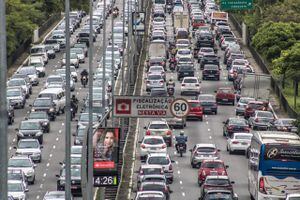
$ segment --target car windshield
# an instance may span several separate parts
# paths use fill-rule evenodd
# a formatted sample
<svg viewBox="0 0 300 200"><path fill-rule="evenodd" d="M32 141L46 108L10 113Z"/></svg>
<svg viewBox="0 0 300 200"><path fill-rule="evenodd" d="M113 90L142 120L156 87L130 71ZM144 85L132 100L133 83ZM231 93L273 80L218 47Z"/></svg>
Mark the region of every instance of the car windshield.
<svg viewBox="0 0 300 200"><path fill-rule="evenodd" d="M87 122L89 119L89 115L87 114L81 114L80 117L79 121L82 121ZM94 114L92 117L93 122L97 121L98 119L97 115Z"/></svg>
<svg viewBox="0 0 300 200"><path fill-rule="evenodd" d="M273 118L273 114L270 112L258 112L257 115L259 117L269 118Z"/></svg>
<svg viewBox="0 0 300 200"><path fill-rule="evenodd" d="M215 97L212 95L199 95L198 99L201 101L206 101L207 100L212 101L210 100L215 100Z"/></svg>
<svg viewBox="0 0 300 200"><path fill-rule="evenodd" d="M21 91L19 90L7 90L7 97L21 96Z"/></svg>
<svg viewBox="0 0 300 200"><path fill-rule="evenodd" d="M245 104L246 104L250 101L251 101L255 100L251 98L240 98L239 102Z"/></svg>
<svg viewBox="0 0 300 200"><path fill-rule="evenodd" d="M198 147L197 150L197 152L201 152L210 153L215 152L215 148L207 147Z"/></svg>
<svg viewBox="0 0 300 200"><path fill-rule="evenodd" d="M36 48L32 48L30 52L31 54L44 53L44 51L42 47L34 47Z"/></svg>
<svg viewBox="0 0 300 200"><path fill-rule="evenodd" d="M148 78L148 80L158 80L162 79L161 75L149 75Z"/></svg>
<svg viewBox="0 0 300 200"><path fill-rule="evenodd" d="M17 173L9 172L8 174L8 178L7 176L8 180L23 180L22 174L21 173Z"/></svg>
<svg viewBox="0 0 300 200"><path fill-rule="evenodd" d="M248 104L249 107L253 109L261 109L263 106L263 104L257 103L252 103Z"/></svg>
<svg viewBox="0 0 300 200"><path fill-rule="evenodd" d="M230 89L219 89L219 93L233 94L232 93L234 92Z"/></svg>
<svg viewBox="0 0 300 200"><path fill-rule="evenodd" d="M8 163L8 167L32 167L32 164L29 159L10 159Z"/></svg>
<svg viewBox="0 0 300 200"><path fill-rule="evenodd" d="M48 77L47 81L48 83L51 82L63 82L63 81L62 77Z"/></svg>
<svg viewBox="0 0 300 200"><path fill-rule="evenodd" d="M187 57L183 57L179 58L178 62L192 62L192 59Z"/></svg>
<svg viewBox="0 0 300 200"><path fill-rule="evenodd" d="M82 150L82 147L80 146L74 146L72 147L71 148L71 154L81 154Z"/></svg>
<svg viewBox="0 0 300 200"><path fill-rule="evenodd" d="M213 49L209 48L202 48L201 47L200 52L211 53L209 52L213 53L215 51Z"/></svg>
<svg viewBox="0 0 300 200"><path fill-rule="evenodd" d="M154 145L163 144L163 143L162 139L158 138L147 138L145 139L144 139L143 143L145 144Z"/></svg>
<svg viewBox="0 0 300 200"><path fill-rule="evenodd" d="M163 123L154 123L150 125L149 128L150 129L168 129L168 128L167 124Z"/></svg>
<svg viewBox="0 0 300 200"><path fill-rule="evenodd" d="M142 186L142 190L145 191L164 191L165 187L163 184L154 184L150 183L152 184L145 184Z"/></svg>
<svg viewBox="0 0 300 200"><path fill-rule="evenodd" d="M191 78L187 79L189 78L185 78L183 82L186 83L198 83L197 79Z"/></svg>
<svg viewBox="0 0 300 200"><path fill-rule="evenodd" d="M21 68L18 72L21 74L27 74L25 75L32 74L36 74L36 69L33 67L28 67L24 68Z"/></svg>
<svg viewBox="0 0 300 200"><path fill-rule="evenodd" d="M148 164L153 164L164 165L168 165L169 163L169 159L165 156L152 156L154 157L149 157L148 162Z"/></svg>
<svg viewBox="0 0 300 200"><path fill-rule="evenodd" d="M226 193L223 193L220 192L216 193L208 193L206 197L205 196L205 200L232 200L232 196L230 194Z"/></svg>
<svg viewBox="0 0 300 200"><path fill-rule="evenodd" d="M204 70L219 70L219 67L216 65L204 65Z"/></svg>
<svg viewBox="0 0 300 200"><path fill-rule="evenodd" d="M282 124L284 125L288 125L289 126L293 125L293 124L295 121L295 119L283 119L285 120L281 120Z"/></svg>
<svg viewBox="0 0 300 200"><path fill-rule="evenodd" d="M163 68L161 67L150 67L149 69L149 73L151 71L162 71L163 73Z"/></svg>
<svg viewBox="0 0 300 200"><path fill-rule="evenodd" d="M201 167L205 168L209 168L213 169L218 168L224 168L223 164L218 162L205 162Z"/></svg>
<svg viewBox="0 0 300 200"><path fill-rule="evenodd" d="M228 179L219 179L217 178L215 179L210 178L206 180L205 183L207 185L212 185L221 186L225 186L230 185L230 183Z"/></svg>
<svg viewBox="0 0 300 200"><path fill-rule="evenodd" d="M19 86L26 85L25 80L23 79L12 79L14 80L10 80L8 83L8 86Z"/></svg>
<svg viewBox="0 0 300 200"><path fill-rule="evenodd" d="M8 183L7 185L9 193L10 192L19 192L23 191L22 183Z"/></svg>
<svg viewBox="0 0 300 200"><path fill-rule="evenodd" d="M144 169L143 170L143 174L145 175L156 174L160 174L161 173L161 169L159 168L146 168Z"/></svg>
<svg viewBox="0 0 300 200"><path fill-rule="evenodd" d="M80 177L81 175L81 169L79 168L71 168L71 177ZM61 176L64 177L65 177L65 169L63 169Z"/></svg>
<svg viewBox="0 0 300 200"><path fill-rule="evenodd" d="M51 99L36 99L33 104L33 106L50 106L51 104Z"/></svg>
<svg viewBox="0 0 300 200"><path fill-rule="evenodd" d="M251 140L252 136L248 135L250 136L246 135L235 135L235 139L247 140Z"/></svg>
<svg viewBox="0 0 300 200"><path fill-rule="evenodd" d="M83 54L83 50L80 48L71 48L70 51L71 53L82 54Z"/></svg>
<svg viewBox="0 0 300 200"><path fill-rule="evenodd" d="M231 119L229 123L231 125L236 125L243 126L247 125L247 124L246 120L242 119Z"/></svg>
<svg viewBox="0 0 300 200"><path fill-rule="evenodd" d="M81 164L81 157L71 157L71 164L75 165L75 164L79 165L77 164Z"/></svg>
<svg viewBox="0 0 300 200"><path fill-rule="evenodd" d="M300 197L290 197L287 199L292 200L300 200Z"/></svg>
<svg viewBox="0 0 300 200"><path fill-rule="evenodd" d="M40 128L40 123L38 122L22 121L21 123L20 130L39 130Z"/></svg>
<svg viewBox="0 0 300 200"><path fill-rule="evenodd" d="M18 148L38 148L39 146L39 145L38 141L24 141L20 140L20 142L18 144Z"/></svg>

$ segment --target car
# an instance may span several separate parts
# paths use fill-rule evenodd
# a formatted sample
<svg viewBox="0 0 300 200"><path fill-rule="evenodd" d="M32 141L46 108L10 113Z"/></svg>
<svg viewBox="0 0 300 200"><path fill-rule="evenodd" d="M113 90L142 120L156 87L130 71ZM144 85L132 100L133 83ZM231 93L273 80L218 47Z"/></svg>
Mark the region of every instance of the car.
<svg viewBox="0 0 300 200"><path fill-rule="evenodd" d="M55 104L52 99L51 97L39 97L35 99L32 105L28 105L31 107L31 112L47 112L45 113L49 116L50 120L54 121L56 118L57 113ZM50 124L49 127L50 129Z"/></svg>
<svg viewBox="0 0 300 200"><path fill-rule="evenodd" d="M215 43L214 42L214 37L212 33L212 32L205 31L201 31L195 35L196 37L196 45L199 47L210 47L214 48Z"/></svg>
<svg viewBox="0 0 300 200"><path fill-rule="evenodd" d="M58 41L56 40L54 40L49 38L45 40L44 44L47 46L51 46L53 48L54 52L60 52L60 45Z"/></svg>
<svg viewBox="0 0 300 200"><path fill-rule="evenodd" d="M21 139L27 139L29 138L38 139L41 145L43 142L43 128L39 121L31 120L24 120L22 121L21 122L19 128L14 129L17 131L17 141L19 141Z"/></svg>
<svg viewBox="0 0 300 200"><path fill-rule="evenodd" d="M234 200L238 200L238 197L236 193L234 193L230 190L223 190L217 189L215 190L211 189L213 190L208 190L204 196L201 200L206 200L219 199Z"/></svg>
<svg viewBox="0 0 300 200"><path fill-rule="evenodd" d="M170 193L172 193L172 192L169 188L166 183L160 182L142 182L139 188L139 191L151 191L156 190L154 191L159 191L163 192L166 197L167 200L171 199L170 198Z"/></svg>
<svg viewBox="0 0 300 200"><path fill-rule="evenodd" d="M190 58L191 54L191 50L187 48L183 49L178 49L175 56L176 60L183 56L189 56Z"/></svg>
<svg viewBox="0 0 300 200"><path fill-rule="evenodd" d="M14 113L14 109L10 102L8 101L6 105L7 107L7 114L8 120L7 118L8 122L8 125L12 125L14 122L15 115Z"/></svg>
<svg viewBox="0 0 300 200"><path fill-rule="evenodd" d="M164 118L164 120L166 120L170 128L175 129L175 128L179 128L184 129L182 128L186 127L186 117L181 118L175 117L171 118Z"/></svg>
<svg viewBox="0 0 300 200"><path fill-rule="evenodd" d="M180 81L185 77L193 77L195 72L193 71L195 71L194 66L193 64L178 64L177 67L177 80Z"/></svg>
<svg viewBox="0 0 300 200"><path fill-rule="evenodd" d="M71 163L71 167L75 166L80 167L82 163L82 155L80 154L71 154L70 161ZM64 168L66 167L65 159L63 162L59 162L59 163L63 169Z"/></svg>
<svg viewBox="0 0 300 200"><path fill-rule="evenodd" d="M188 100L188 103L190 108L189 112L187 116L187 119L193 118L200 119L198 120L203 121L203 109L201 105L200 106L200 101L198 100Z"/></svg>
<svg viewBox="0 0 300 200"><path fill-rule="evenodd" d="M177 61L177 65L188 64L193 64L194 63L192 55L186 55L178 57Z"/></svg>
<svg viewBox="0 0 300 200"><path fill-rule="evenodd" d="M201 61L203 57L204 54L214 54L215 52L213 48L211 47L202 47L198 50L200 51L197 51L197 55L198 63L201 63Z"/></svg>
<svg viewBox="0 0 300 200"><path fill-rule="evenodd" d="M83 145L83 141L86 134L87 134L87 130L85 126L82 126L77 128L75 133L73 133L74 139L74 145Z"/></svg>
<svg viewBox="0 0 300 200"><path fill-rule="evenodd" d="M181 83L181 95L191 94L194 95L199 95L200 93L200 82L197 77L184 77Z"/></svg>
<svg viewBox="0 0 300 200"><path fill-rule="evenodd" d="M76 43L72 46L75 48L82 48L84 52L86 58L88 55L88 48L86 44L87 43Z"/></svg>
<svg viewBox="0 0 300 200"><path fill-rule="evenodd" d="M16 150L15 154L18 155L26 155L30 157L31 158L33 162L38 162L40 163L42 159L42 154L41 150L43 147L44 146L40 145L38 140L36 139L21 139L18 143L16 147L14 147Z"/></svg>
<svg viewBox="0 0 300 200"><path fill-rule="evenodd" d="M249 97L240 97L239 102L238 100L237 105L235 109L235 112L237 116L244 116L245 112L245 109L249 101L255 101L255 98Z"/></svg>
<svg viewBox="0 0 300 200"><path fill-rule="evenodd" d="M248 67L244 66L233 65L229 71L228 74L228 81L234 81L236 77L237 76L242 76L247 73L247 68Z"/></svg>
<svg viewBox="0 0 300 200"><path fill-rule="evenodd" d="M74 68L79 68L79 64L80 62L77 54L75 53L70 53L70 65L72 65L76 67ZM66 55L64 52L61 64L61 66L66 65Z"/></svg>
<svg viewBox="0 0 300 200"><path fill-rule="evenodd" d="M157 121L153 121L149 122L148 126L145 126L144 129L146 130L145 135L153 135L162 136L167 144L168 146L172 146L172 134L173 136L172 130L169 126L167 122L163 120L158 121L157 119Z"/></svg>
<svg viewBox="0 0 300 200"><path fill-rule="evenodd" d="M49 59L55 59L56 56L54 46L50 45L45 45L45 50L46 48L47 55Z"/></svg>
<svg viewBox="0 0 300 200"><path fill-rule="evenodd" d="M146 85L146 91L149 92L150 92L152 88L160 88L165 87L165 82L163 76L160 74L149 74L147 78Z"/></svg>
<svg viewBox="0 0 300 200"><path fill-rule="evenodd" d="M198 99L203 109L203 113L205 114L210 113L217 114L218 108L218 107L215 96L211 94L200 94L199 96L198 94Z"/></svg>
<svg viewBox="0 0 300 200"><path fill-rule="evenodd" d="M71 54L74 53L77 55L79 62L80 63L85 63L85 54L83 49L82 48L78 48L74 47L70 49L70 52ZM77 66L75 65L74 65L75 67Z"/></svg>
<svg viewBox="0 0 300 200"><path fill-rule="evenodd" d="M88 112L84 112L86 113L81 113L79 117L78 123L77 124L77 128L83 126L85 127L88 126L89 120L89 116ZM98 114L93 112L92 117L93 128L97 128L99 125L100 121L102 117Z"/></svg>
<svg viewBox="0 0 300 200"><path fill-rule="evenodd" d="M65 191L47 191L43 199L44 200L65 200ZM70 200L74 200L73 199L72 195Z"/></svg>
<svg viewBox="0 0 300 200"><path fill-rule="evenodd" d="M33 94L32 93L32 83L28 75L26 74L21 74L17 72L18 73L14 73L11 77L10 79L24 79L26 84L29 91L29 95ZM9 86L12 87L19 87L17 86ZM25 89L24 91L26 92Z"/></svg>
<svg viewBox="0 0 300 200"><path fill-rule="evenodd" d="M34 66L24 66L20 68L17 72L19 74L24 74L28 76L30 81L33 86L37 86L39 84L38 73L38 72Z"/></svg>
<svg viewBox="0 0 300 200"><path fill-rule="evenodd" d="M73 165L75 166L71 166L71 192L73 196L82 196L81 179L81 167L79 166ZM67 169L63 168L60 170L60 174L57 174L56 177L58 178L57 181L57 190L60 191L64 191L65 189L65 176L66 170Z"/></svg>
<svg viewBox="0 0 300 200"><path fill-rule="evenodd" d="M147 72L149 68L149 67L154 66L163 66L163 67L166 71L166 62L165 58L161 57L151 57L147 62Z"/></svg>
<svg viewBox="0 0 300 200"><path fill-rule="evenodd" d="M162 182L168 185L168 182L165 175L163 174L154 174L150 175L144 175L141 181L141 183L146 182Z"/></svg>
<svg viewBox="0 0 300 200"><path fill-rule="evenodd" d="M246 153L247 150L250 145L252 136L252 133L244 132L235 132L237 133L233 133L227 140L227 151L231 154L236 151L243 151Z"/></svg>
<svg viewBox="0 0 300 200"><path fill-rule="evenodd" d="M44 134L45 133L49 133L50 131L50 123L48 118L49 118L47 113L43 111L34 111L36 112L31 112L28 117L25 118L25 120L38 121L42 126Z"/></svg>
<svg viewBox="0 0 300 200"><path fill-rule="evenodd" d="M225 165L223 161L221 160L203 160L200 167L198 171L198 185L201 186L206 179L207 176L212 175L216 176L220 175L227 176L227 171L228 165Z"/></svg>
<svg viewBox="0 0 300 200"><path fill-rule="evenodd" d="M10 105L14 108L25 108L26 98L24 90L20 87L18 88L7 88L7 99L10 103Z"/></svg>
<svg viewBox="0 0 300 200"><path fill-rule="evenodd" d="M211 160L218 159L220 158L219 153L220 150L215 146L215 144L204 143L201 143L194 145L193 149L190 149L191 154L190 159L191 166L194 168L199 167L200 167L202 162L209 159Z"/></svg>
<svg viewBox="0 0 300 200"><path fill-rule="evenodd" d="M229 104L227 103L234 105L235 105L235 94L234 90L230 87L223 87L219 88L216 92L215 90L216 94L216 102L219 104Z"/></svg>
<svg viewBox="0 0 300 200"><path fill-rule="evenodd" d="M235 117L231 117L222 123L224 124L223 129L223 136L230 137L231 137L233 133L238 132L250 132L250 130L249 126L248 121L242 118Z"/></svg>
<svg viewBox="0 0 300 200"><path fill-rule="evenodd" d="M278 118L280 119L276 119L273 124L273 128L277 130L277 131L294 132L296 133L297 132L297 128L294 124L294 123L296 120L297 119L287 118Z"/></svg>
<svg viewBox="0 0 300 200"><path fill-rule="evenodd" d="M140 142L139 140L140 146L140 158L141 160L145 160L148 154L151 153L158 153L162 152L163 153L167 153L167 147L165 142L162 136L144 136L144 137Z"/></svg>
<svg viewBox="0 0 300 200"><path fill-rule="evenodd" d="M174 161L170 158L169 154L165 153L150 153L152 154L148 154L147 158L145 163L148 165L160 165L163 167L164 173L166 177L170 184L171 183L173 182L173 176L174 178L173 171L173 167L172 163L174 163Z"/></svg>
<svg viewBox="0 0 300 200"><path fill-rule="evenodd" d="M75 145L77 146L71 146L71 155L76 154L82 154L82 146Z"/></svg>
<svg viewBox="0 0 300 200"><path fill-rule="evenodd" d="M150 96L155 97L159 97L168 96L167 89L168 88L163 87L161 88L152 88L150 92Z"/></svg>
<svg viewBox="0 0 300 200"><path fill-rule="evenodd" d="M224 38L221 43L220 48L221 46L221 50L225 50L227 46L231 43L237 43L236 38L232 37L224 37Z"/></svg>
<svg viewBox="0 0 300 200"><path fill-rule="evenodd" d="M275 120L275 118L272 112L268 111L264 111L256 110L253 117L251 117L248 119L249 123L253 130L267 130L271 127Z"/></svg>
<svg viewBox="0 0 300 200"><path fill-rule="evenodd" d="M17 180L9 180L7 184L7 189L8 195L11 195L14 199L18 199L25 200L27 199L27 195L26 193L30 190L27 188L25 188L22 182Z"/></svg>
<svg viewBox="0 0 300 200"><path fill-rule="evenodd" d="M24 187L24 188L28 188L28 183L26 177L24 173L21 169L17 169L15 170L8 170L7 176L7 180L14 180L21 181Z"/></svg>
<svg viewBox="0 0 300 200"><path fill-rule="evenodd" d="M166 198L163 192L159 191L155 191L157 190L153 191L139 191L137 192L134 200L142 200L149 199L162 200L166 200Z"/></svg>
<svg viewBox="0 0 300 200"><path fill-rule="evenodd" d="M14 79L10 79L7 83L7 87L10 88L20 88L20 87L24 90L26 98L29 98L30 93L28 84L26 83L25 79L21 78L12 78Z"/></svg>
<svg viewBox="0 0 300 200"><path fill-rule="evenodd" d="M218 65L218 66L220 65L218 56L214 54L210 53L204 53L200 63L200 69L203 70L205 65L209 64Z"/></svg>
<svg viewBox="0 0 300 200"><path fill-rule="evenodd" d="M47 79L45 83L44 88L46 89L51 82L58 82L62 85L65 85L63 79L60 75L49 75L47 78Z"/></svg>
<svg viewBox="0 0 300 200"><path fill-rule="evenodd" d="M245 55L242 53L239 52L235 53L230 53L228 58L227 59L226 66L227 64L227 69L228 71L231 67L232 62L236 59L245 59Z"/></svg>
<svg viewBox="0 0 300 200"><path fill-rule="evenodd" d="M14 156L10 158L8 162L8 170L21 170L24 172L26 179L29 184L34 184L35 180L35 169L37 165L33 163L32 159L30 157L26 156Z"/></svg>
<svg viewBox="0 0 300 200"><path fill-rule="evenodd" d="M139 170L135 172L138 173L137 178L137 182L140 183L145 175L164 175L164 170L162 165L148 165L142 164L139 168Z"/></svg>
<svg viewBox="0 0 300 200"><path fill-rule="evenodd" d="M147 74L147 75L154 74L158 74L160 73L165 81L166 79L166 74L164 68L161 66L151 66L148 71Z"/></svg>
<svg viewBox="0 0 300 200"><path fill-rule="evenodd" d="M201 186L200 191L200 199L202 199L205 195L207 191L217 189L222 189L229 190L233 191L233 184L235 183L234 181L230 181L229 177L226 175L208 175L205 180Z"/></svg>
<svg viewBox="0 0 300 200"><path fill-rule="evenodd" d="M45 77L46 73L45 63L44 62L42 56L30 56L28 64L28 66L34 66L38 72L38 77Z"/></svg>
<svg viewBox="0 0 300 200"><path fill-rule="evenodd" d="M262 101L249 101L246 106L247 107L245 107L244 118L247 119L252 116L254 115L256 109L257 110L266 110L266 103Z"/></svg>
<svg viewBox="0 0 300 200"><path fill-rule="evenodd" d="M220 70L218 65L205 64L202 72L202 80L213 79L217 80L218 82L220 79Z"/></svg>

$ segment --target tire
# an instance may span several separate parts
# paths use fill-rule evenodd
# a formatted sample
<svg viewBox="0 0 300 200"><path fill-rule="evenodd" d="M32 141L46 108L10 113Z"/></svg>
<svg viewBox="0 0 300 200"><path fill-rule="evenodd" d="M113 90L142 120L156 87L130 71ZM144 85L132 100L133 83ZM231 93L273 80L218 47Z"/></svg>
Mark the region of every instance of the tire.
<svg viewBox="0 0 300 200"><path fill-rule="evenodd" d="M233 150L232 152L229 148L229 154L233 154Z"/></svg>
<svg viewBox="0 0 300 200"><path fill-rule="evenodd" d="M184 156L183 155L183 152L181 150L180 152L180 157Z"/></svg>
<svg viewBox="0 0 300 200"><path fill-rule="evenodd" d="M32 185L33 185L35 181L35 175L33 179L33 180L29 182L31 186Z"/></svg>
<svg viewBox="0 0 300 200"><path fill-rule="evenodd" d="M203 121L203 117L202 118L201 116L200 121Z"/></svg>
<svg viewBox="0 0 300 200"><path fill-rule="evenodd" d="M192 168L196 168L196 164L195 166L192 162L191 164Z"/></svg>
<svg viewBox="0 0 300 200"><path fill-rule="evenodd" d="M64 112L65 114L65 108L64 106L61 110L62 115Z"/></svg>
<svg viewBox="0 0 300 200"><path fill-rule="evenodd" d="M226 150L228 153L229 150L228 145L226 145Z"/></svg>
<svg viewBox="0 0 300 200"><path fill-rule="evenodd" d="M40 144L43 144L43 136L41 136L38 140Z"/></svg>
<svg viewBox="0 0 300 200"><path fill-rule="evenodd" d="M224 130L223 131L223 136L226 137L226 134Z"/></svg>

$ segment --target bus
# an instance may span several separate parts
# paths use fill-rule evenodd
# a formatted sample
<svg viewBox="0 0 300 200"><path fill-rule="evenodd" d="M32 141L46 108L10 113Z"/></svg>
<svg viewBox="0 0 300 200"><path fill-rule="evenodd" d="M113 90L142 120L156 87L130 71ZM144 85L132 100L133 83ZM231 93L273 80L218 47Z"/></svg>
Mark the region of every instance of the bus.
<svg viewBox="0 0 300 200"><path fill-rule="evenodd" d="M274 131L264 131L262 132L254 132L251 140L251 144L249 148L248 173L248 189L252 199L258 200L267 199L285 199L287 194L296 193L300 193L300 137L294 133Z"/></svg>

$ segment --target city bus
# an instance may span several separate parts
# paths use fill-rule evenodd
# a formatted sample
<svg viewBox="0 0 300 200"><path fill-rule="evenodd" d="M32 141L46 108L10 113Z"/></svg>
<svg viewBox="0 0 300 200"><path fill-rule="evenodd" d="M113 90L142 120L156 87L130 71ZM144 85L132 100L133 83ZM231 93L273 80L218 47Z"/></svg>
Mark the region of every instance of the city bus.
<svg viewBox="0 0 300 200"><path fill-rule="evenodd" d="M252 137L249 151L248 170L248 189L252 199L258 200L269 199L285 199L287 194L296 193L300 193L300 137L294 133L274 131L265 131L261 132L255 132Z"/></svg>

